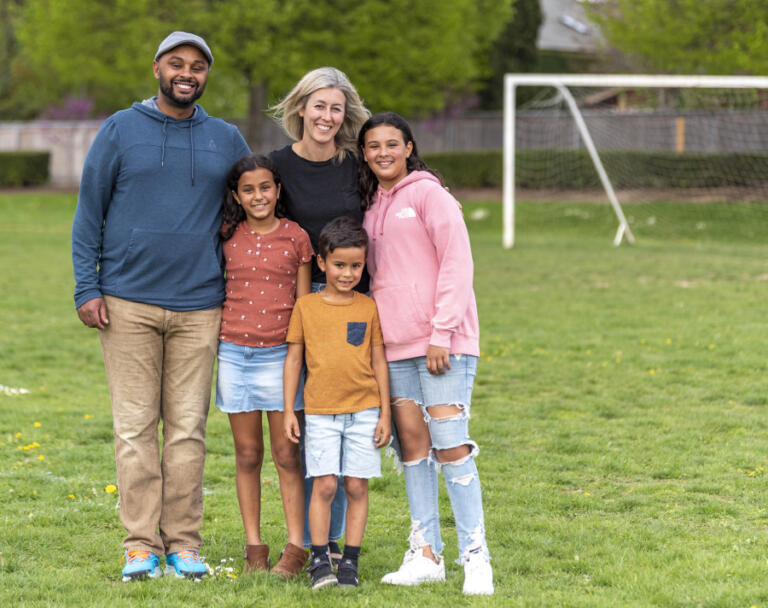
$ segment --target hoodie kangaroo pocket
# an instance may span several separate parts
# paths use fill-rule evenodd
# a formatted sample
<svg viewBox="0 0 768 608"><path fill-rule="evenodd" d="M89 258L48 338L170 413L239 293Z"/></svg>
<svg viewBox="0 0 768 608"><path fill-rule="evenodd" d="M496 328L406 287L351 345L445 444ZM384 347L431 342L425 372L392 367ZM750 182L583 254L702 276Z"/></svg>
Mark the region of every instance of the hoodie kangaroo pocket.
<svg viewBox="0 0 768 608"><path fill-rule="evenodd" d="M402 344L411 342L431 335L431 322L423 309L416 285L412 284L398 285L375 288L372 295L377 305L383 337L385 344Z"/></svg>
<svg viewBox="0 0 768 608"><path fill-rule="evenodd" d="M215 240L210 233L173 233L133 229L128 249L120 273L118 284L119 295L128 299L177 298L196 297L201 290L213 289L223 281L223 274L217 254Z"/></svg>

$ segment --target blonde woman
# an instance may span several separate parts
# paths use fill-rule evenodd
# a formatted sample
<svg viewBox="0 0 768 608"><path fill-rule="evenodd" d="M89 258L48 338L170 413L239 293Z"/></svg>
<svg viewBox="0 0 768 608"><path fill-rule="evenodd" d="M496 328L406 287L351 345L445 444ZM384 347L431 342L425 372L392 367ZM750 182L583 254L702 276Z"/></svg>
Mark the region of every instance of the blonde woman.
<svg viewBox="0 0 768 608"><path fill-rule="evenodd" d="M283 182L282 198L287 218L296 222L308 233L314 250L318 251L318 238L321 230L330 221L341 216L350 216L362 223L361 199L357 189L359 162L357 144L357 133L370 114L348 77L338 69L331 67L322 67L306 73L288 94L270 110L294 143L269 154ZM335 566L343 558L337 542L343 535L345 526L346 496L341 479L331 509L329 552ZM314 482L305 478L305 512L304 547L311 546L309 524L306 513ZM312 277L312 291L318 291L325 286L325 275L313 260ZM368 291L369 275L365 271L356 289L364 293ZM302 437L302 464L304 458Z"/></svg>

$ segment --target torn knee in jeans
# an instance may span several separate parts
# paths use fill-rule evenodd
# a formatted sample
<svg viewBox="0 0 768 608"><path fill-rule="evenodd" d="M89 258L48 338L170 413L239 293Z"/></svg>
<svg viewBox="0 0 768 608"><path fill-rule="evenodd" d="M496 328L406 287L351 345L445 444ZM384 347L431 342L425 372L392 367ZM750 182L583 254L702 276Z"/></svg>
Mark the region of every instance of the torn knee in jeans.
<svg viewBox="0 0 768 608"><path fill-rule="evenodd" d="M468 440L454 446L437 449L434 445L430 451L429 458L439 472L443 467L448 466L460 467L479 454L479 448L476 442ZM470 449L466 455L451 461L440 461L438 458L438 453L453 449L465 445ZM469 485L470 479L461 485ZM446 479L451 480L446 475Z"/></svg>
<svg viewBox="0 0 768 608"><path fill-rule="evenodd" d="M415 466L419 464L428 459L428 456L423 456L423 457L415 459L416 460L404 461L402 462L403 466Z"/></svg>

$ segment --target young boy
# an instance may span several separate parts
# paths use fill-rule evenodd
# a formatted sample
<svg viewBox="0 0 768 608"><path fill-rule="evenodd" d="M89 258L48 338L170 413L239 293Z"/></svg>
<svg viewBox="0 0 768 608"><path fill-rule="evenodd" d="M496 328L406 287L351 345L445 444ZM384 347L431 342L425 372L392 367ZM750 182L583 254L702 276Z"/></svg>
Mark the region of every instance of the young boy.
<svg viewBox="0 0 768 608"><path fill-rule="evenodd" d="M368 513L368 478L380 476L380 455L377 449L387 444L391 434L388 372L376 305L372 299L353 290L360 280L367 252L368 237L361 225L353 218L341 217L327 223L319 237L317 263L326 276L326 285L321 291L298 298L293 310L286 339L289 345L284 370L284 430L292 442L299 442L300 428L293 406L303 362L306 357L307 374L304 392L306 430L305 445L307 475L315 478L309 509L312 555L309 571L314 589L337 584L343 587L356 587L360 548ZM328 553L330 506L336 491L338 475L343 475L347 500L345 549L335 576Z"/></svg>

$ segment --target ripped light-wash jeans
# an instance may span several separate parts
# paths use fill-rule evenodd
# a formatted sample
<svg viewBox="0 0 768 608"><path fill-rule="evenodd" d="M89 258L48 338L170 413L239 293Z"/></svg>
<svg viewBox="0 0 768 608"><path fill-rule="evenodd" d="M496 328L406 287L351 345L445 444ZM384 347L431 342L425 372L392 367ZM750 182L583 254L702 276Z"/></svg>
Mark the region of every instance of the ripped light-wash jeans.
<svg viewBox="0 0 768 608"><path fill-rule="evenodd" d="M442 554L443 546L440 530L438 496L438 473L442 470L455 519L459 549L459 563L464 563L470 554L481 553L489 557L486 543L481 488L475 458L479 452L477 444L470 439L468 428L472 392L477 366L477 356L450 355L450 369L441 375L431 375L426 368L426 356L389 362L390 391L395 409L406 400L411 400L421 407L431 438L431 448L428 456L419 460L402 462L409 502L412 528L410 538L411 550L429 544L435 554ZM459 461L441 463L437 459L434 451L453 448L467 444L471 452ZM451 418L436 419L431 417L426 408L437 405L457 405L462 411ZM393 445L398 457L402 455L395 427Z"/></svg>

